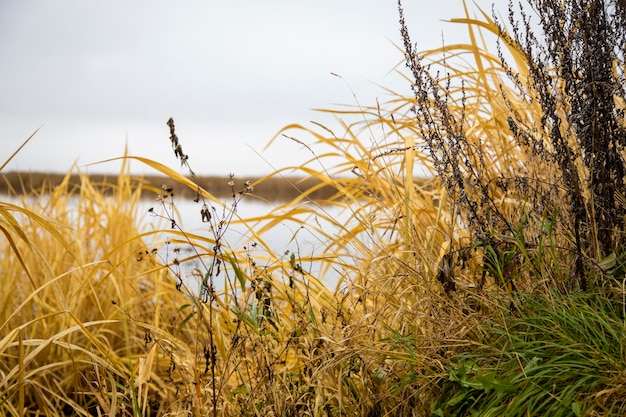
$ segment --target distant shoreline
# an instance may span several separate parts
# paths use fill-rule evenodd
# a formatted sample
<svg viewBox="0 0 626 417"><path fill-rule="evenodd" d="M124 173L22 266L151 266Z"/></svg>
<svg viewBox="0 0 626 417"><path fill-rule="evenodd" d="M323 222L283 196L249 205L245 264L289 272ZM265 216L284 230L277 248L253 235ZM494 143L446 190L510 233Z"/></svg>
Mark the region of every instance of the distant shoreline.
<svg viewBox="0 0 626 417"><path fill-rule="evenodd" d="M67 174L55 173L10 171L0 173L0 194L19 195L38 193L48 191L61 184ZM264 180L261 184L256 185L253 193L263 199L270 201L289 201L295 198L303 191L319 183L316 179L304 179L300 177L275 177ZM194 198L194 191L182 185L163 175L136 175L130 174L133 184L159 188L165 184L172 187L176 196L184 198ZM228 185L230 178L223 176L198 176L195 180L197 184L210 193L217 197L232 197L232 188ZM105 193L111 191L118 180L118 174L88 174L90 181L101 191ZM320 200L330 198L336 191L333 187L325 186L316 191L311 195L312 199ZM254 184L262 177L236 177L232 178L235 182L234 188L235 192L240 191L247 180ZM71 173L69 180L69 187L77 189L81 186L79 174ZM149 189L143 192L145 199L154 197Z"/></svg>

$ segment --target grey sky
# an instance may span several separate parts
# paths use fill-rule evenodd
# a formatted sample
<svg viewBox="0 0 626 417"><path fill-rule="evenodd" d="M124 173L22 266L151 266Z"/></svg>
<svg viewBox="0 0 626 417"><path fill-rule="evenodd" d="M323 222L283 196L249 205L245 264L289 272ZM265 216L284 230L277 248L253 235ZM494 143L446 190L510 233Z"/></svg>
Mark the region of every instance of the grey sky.
<svg viewBox="0 0 626 417"><path fill-rule="evenodd" d="M131 154L144 156L177 167L168 139L167 118L174 117L178 135L193 168L200 174L263 175L273 170L257 153L287 123L329 122L329 117L309 109L355 103L345 82L329 73L338 73L349 83L360 102L367 105L390 98L375 83L409 94L409 86L391 69L403 59L394 44L401 44L395 0L317 0L313 1L243 0L239 1L91 0L0 0L0 164L38 127L42 129L6 169L66 172L75 161L82 165L121 155L127 142ZM466 39L464 27L439 20L463 16L462 0L403 1L412 38L424 49L442 45L442 31L446 43ZM296 144L286 141L274 145L261 155L277 168L307 160L311 156ZM107 164L89 168L89 172L117 171L118 165ZM135 171L149 172L137 163L132 163ZM491 1L478 1L489 12Z"/></svg>

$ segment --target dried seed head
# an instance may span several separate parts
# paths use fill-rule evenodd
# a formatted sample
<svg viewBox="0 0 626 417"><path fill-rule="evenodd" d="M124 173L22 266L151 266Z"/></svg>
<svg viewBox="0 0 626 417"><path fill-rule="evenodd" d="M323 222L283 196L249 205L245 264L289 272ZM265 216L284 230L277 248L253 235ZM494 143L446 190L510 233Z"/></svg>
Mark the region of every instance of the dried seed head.
<svg viewBox="0 0 626 417"><path fill-rule="evenodd" d="M208 208L205 203L202 208L201 211L201 216L202 222L208 222L211 220L211 216L210 212Z"/></svg>

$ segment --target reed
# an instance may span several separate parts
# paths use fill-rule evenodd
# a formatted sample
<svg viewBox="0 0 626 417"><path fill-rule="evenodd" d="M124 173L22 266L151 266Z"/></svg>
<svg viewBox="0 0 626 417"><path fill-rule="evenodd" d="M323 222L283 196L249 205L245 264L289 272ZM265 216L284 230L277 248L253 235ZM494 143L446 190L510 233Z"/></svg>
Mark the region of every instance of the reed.
<svg viewBox="0 0 626 417"><path fill-rule="evenodd" d="M597 135L618 155L623 155L623 57L623 32L608 29L622 25L619 3L594 1L584 9L578 1L531 3L542 12L544 35L553 40L536 56L538 42L525 12L509 11L509 27L479 10L480 16L452 19L468 29L468 42L419 53L414 47L399 3L400 26L407 73L399 72L413 89L410 96L388 91L392 98L381 104L320 111L329 122L286 126L267 146L281 146L280 140L301 145L311 159L259 179L242 180L232 174L222 180L227 195L219 196L207 189L192 169L193 157L185 153L172 118L167 122L171 146L185 173L140 156L125 155L116 182L99 184L77 171L78 183L69 172L59 184L14 203L0 203L0 230L4 234L0 323L0 408L5 415L372 415L622 415L626 404L622 381L625 308L621 159L610 159L611 169L597 160L605 154ZM255 218L240 218L237 209L272 180L288 182L298 196ZM175 207L180 198L193 198L205 229L192 234L184 229ZM286 222L295 222L288 252L277 252L264 236ZM607 66L587 66L583 59L603 38L615 79L608 80ZM155 185L129 175L129 163L141 163L168 179ZM244 225L250 238L240 247L230 247L224 236L234 224ZM323 244L315 254L299 249L304 231ZM590 130L580 124L580 113L611 128ZM138 213L138 202L146 193L156 200L149 213ZM499 38L499 50L492 54L481 40L488 34ZM606 90L592 83L595 72L613 89ZM595 13L591 28L582 24L582 13ZM330 275L339 276L335 289L323 284ZM598 36L589 45L576 39L587 39L594 27ZM591 112L593 100L602 100L602 112ZM561 21L567 37L550 31ZM142 219L159 220L160 226L150 228ZM568 72L568 63L576 63L581 73ZM562 61L568 50L576 60ZM344 210L338 218L328 208Z"/></svg>
<svg viewBox="0 0 626 417"><path fill-rule="evenodd" d="M158 380L144 381L143 388L133 382L145 351L144 340L153 328L159 328L177 316L176 306L183 302L179 294L167 290L170 284L160 265L138 263L135 254L146 245L142 238L153 231L141 232L140 215L137 210L142 188L131 182L127 167L123 167L118 183L110 185L115 190L112 197L98 192L87 176L81 175L81 186L77 189L69 186L69 173L57 187L19 198L19 204L3 202L1 206L0 227L6 240L2 247L3 255L0 328L2 360L0 406L4 415L28 415L39 412L48 415L85 414L98 408L114 414L122 409L133 410L139 414L154 397L162 401L175 400L174 389Z"/></svg>

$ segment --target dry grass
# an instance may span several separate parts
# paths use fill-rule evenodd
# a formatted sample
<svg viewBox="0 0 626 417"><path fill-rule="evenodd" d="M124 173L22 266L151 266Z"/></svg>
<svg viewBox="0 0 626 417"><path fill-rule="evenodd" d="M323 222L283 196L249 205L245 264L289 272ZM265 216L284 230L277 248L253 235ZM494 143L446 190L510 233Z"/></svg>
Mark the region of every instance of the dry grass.
<svg viewBox="0 0 626 417"><path fill-rule="evenodd" d="M577 156L576 132L568 131L568 142L556 142L555 125L545 124L545 100L533 87L534 65L517 32L509 34L486 14L453 20L468 27L469 42L419 54L414 50L400 9L401 25L412 97L395 94L385 104L323 111L334 118L330 122L288 126L274 139L296 142L312 155L309 161L242 184L230 177L227 198L217 198L194 173L170 118L170 142L187 175L140 156L126 156L116 183L103 185L81 174L74 186L69 173L55 188L25 198L18 204L0 203L0 229L4 235L0 321L0 408L5 415L222 415L228 416L329 415L527 415L538 401L545 413L611 415L625 410L619 370L623 367L624 316L623 251L618 244L610 253L599 251L592 207L598 207L583 158L562 159L558 151ZM191 192L205 224L205 233L189 234L177 222L174 203L185 194L169 184L156 188L128 175L128 162L140 162ZM274 178L289 183L299 194L266 215L240 219L236 210ZM302 226L290 236L294 251L275 253L265 234L288 220ZM163 230L146 229L137 210L142 193L156 194L159 204L151 211L165 221ZM250 238L241 249L226 246L225 233L235 222L246 226ZM498 35L513 64L503 64L500 55L488 52L479 41L488 33ZM302 228L325 244L317 253L305 254L298 248ZM329 274L340 277L333 290L322 283ZM615 222L610 236L616 239L624 233ZM418 179L421 166L432 174L432 179ZM308 183L287 179L293 175L307 179ZM579 196L572 189L578 184L585 189ZM328 208L344 210L338 218ZM316 191L333 190L322 198ZM558 105L558 117L568 117ZM606 366L592 367L600 358Z"/></svg>
<svg viewBox="0 0 626 417"><path fill-rule="evenodd" d="M135 253L145 246L138 221L142 216L137 211L141 190L130 182L128 172L124 171L117 184L112 184L113 196L107 197L97 191L87 177L82 176L80 189L69 188L69 174L63 182L48 193L22 197L19 204L1 203L0 226L7 242L2 245L2 315L0 325L2 363L1 406L4 415L22 415L22 410L38 411L50 415L93 409L99 404L103 407L142 407L149 398L176 401L173 388L155 379L141 387L133 381L146 351L144 339L152 328L158 329L178 316L176 309L185 299L180 294L170 291L171 282L159 264L138 264Z"/></svg>

